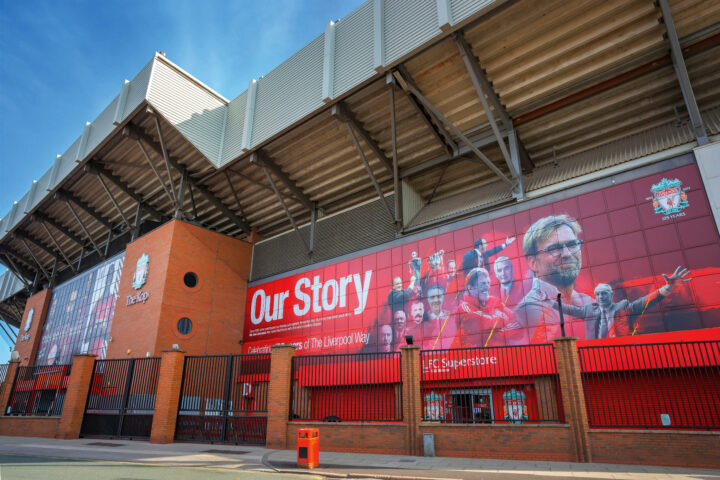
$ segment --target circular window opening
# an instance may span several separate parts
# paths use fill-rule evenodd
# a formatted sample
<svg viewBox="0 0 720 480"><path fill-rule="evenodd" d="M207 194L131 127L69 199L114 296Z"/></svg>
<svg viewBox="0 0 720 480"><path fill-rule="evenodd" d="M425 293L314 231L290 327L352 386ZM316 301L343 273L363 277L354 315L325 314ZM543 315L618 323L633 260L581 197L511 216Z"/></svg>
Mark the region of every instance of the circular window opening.
<svg viewBox="0 0 720 480"><path fill-rule="evenodd" d="M191 332L192 328L192 323L190 319L186 317L183 317L178 321L177 325L177 329L179 333L183 335L187 335Z"/></svg>
<svg viewBox="0 0 720 480"><path fill-rule="evenodd" d="M198 283L198 276L193 272L187 272L184 276L184 283L187 287L192 288L196 287Z"/></svg>

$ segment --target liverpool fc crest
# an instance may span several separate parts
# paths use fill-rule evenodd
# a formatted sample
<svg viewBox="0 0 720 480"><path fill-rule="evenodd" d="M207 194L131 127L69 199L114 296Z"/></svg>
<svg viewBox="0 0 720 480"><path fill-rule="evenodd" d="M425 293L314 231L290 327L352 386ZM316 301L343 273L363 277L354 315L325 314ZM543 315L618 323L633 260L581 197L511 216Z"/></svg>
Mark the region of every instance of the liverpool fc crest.
<svg viewBox="0 0 720 480"><path fill-rule="evenodd" d="M132 287L136 290L139 290L146 282L147 277L148 273L149 259L149 254L142 254L138 260L136 266L135 274L134 274Z"/></svg>
<svg viewBox="0 0 720 480"><path fill-rule="evenodd" d="M651 186L653 206L656 214L668 215L677 213L689 206L687 195L685 192L688 188L682 188L682 183L678 178L670 180L663 177L660 182Z"/></svg>

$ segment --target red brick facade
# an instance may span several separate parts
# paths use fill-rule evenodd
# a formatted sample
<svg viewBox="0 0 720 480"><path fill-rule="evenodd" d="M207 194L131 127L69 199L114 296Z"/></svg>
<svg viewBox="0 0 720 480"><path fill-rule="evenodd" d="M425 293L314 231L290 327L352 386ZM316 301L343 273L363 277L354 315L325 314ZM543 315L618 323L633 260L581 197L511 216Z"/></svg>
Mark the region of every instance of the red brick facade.
<svg viewBox="0 0 720 480"><path fill-rule="evenodd" d="M34 295L27 300L15 347L20 356L21 365L25 366L34 364L35 359L39 345L52 293L52 289L47 289ZM26 331L29 314L32 309L33 316L30 328Z"/></svg>
<svg viewBox="0 0 720 480"><path fill-rule="evenodd" d="M266 444L267 448L282 449L288 448L291 444L288 434L288 421L290 409L291 365L295 351L295 347L291 345L274 345L271 351L271 357L270 378L268 396L267 433Z"/></svg>
<svg viewBox="0 0 720 480"><path fill-rule="evenodd" d="M245 302L253 245L175 219L127 246L123 270L108 348L107 358L123 358L145 356L147 352L154 356L176 344L190 354L221 354L240 353L243 333ZM145 253L150 258L146 283L138 291L132 287L137 261ZM191 319L192 327L190 333L183 335L177 330L178 321L183 317ZM140 292L148 293L145 302L128 305L127 296L136 296ZM185 274L192 272L197 276L197 286L190 288L184 282Z"/></svg>

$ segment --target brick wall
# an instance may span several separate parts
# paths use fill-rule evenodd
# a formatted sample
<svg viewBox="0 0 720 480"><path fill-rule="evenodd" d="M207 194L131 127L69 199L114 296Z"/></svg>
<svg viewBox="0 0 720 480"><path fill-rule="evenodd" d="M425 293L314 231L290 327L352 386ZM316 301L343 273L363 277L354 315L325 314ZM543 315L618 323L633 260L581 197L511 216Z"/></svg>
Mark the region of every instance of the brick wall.
<svg viewBox="0 0 720 480"><path fill-rule="evenodd" d="M287 429L288 435L288 444L286 448L297 449L297 430L303 428L319 428L319 441L320 451L352 452L359 453L391 454L406 455L408 451L407 442L407 426L401 423L387 424L363 423L333 423L311 422L290 422Z"/></svg>
<svg viewBox="0 0 720 480"><path fill-rule="evenodd" d="M57 438L61 419L58 417L14 417L0 417L0 435L5 436L21 436L28 437Z"/></svg>
<svg viewBox="0 0 720 480"><path fill-rule="evenodd" d="M593 461L607 463L648 464L657 464L674 466L720 468L720 432L684 431L605 430L594 429L589 431Z"/></svg>
<svg viewBox="0 0 720 480"><path fill-rule="evenodd" d="M180 350L164 350L162 353L153 419L150 439L150 443L171 443L174 439L182 382L185 352Z"/></svg>
<svg viewBox="0 0 720 480"><path fill-rule="evenodd" d="M575 461L569 426L556 424L546 425L459 425L423 423L419 427L421 434L428 433L434 434L435 454L440 456L527 460L560 461Z"/></svg>
<svg viewBox="0 0 720 480"><path fill-rule="evenodd" d="M247 281L249 277L252 251L251 244L177 220L173 220L142 237L127 246L117 305L114 316L107 358L124 358L143 356L148 352L154 356L176 344L191 355L241 353ZM131 288L138 258L143 254L148 254L150 258L146 284L138 291ZM192 321L192 329L188 335L181 334L177 328L178 321L185 316ZM128 295L137 295L139 291L148 293L146 302L127 305ZM196 273L198 284L192 288L185 285L184 277L187 272Z"/></svg>

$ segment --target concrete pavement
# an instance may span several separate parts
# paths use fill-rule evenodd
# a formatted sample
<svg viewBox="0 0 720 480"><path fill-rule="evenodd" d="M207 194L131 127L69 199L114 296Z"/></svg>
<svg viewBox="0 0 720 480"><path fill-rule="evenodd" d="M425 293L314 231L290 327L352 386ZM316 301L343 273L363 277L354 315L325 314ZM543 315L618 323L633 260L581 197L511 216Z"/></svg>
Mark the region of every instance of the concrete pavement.
<svg viewBox="0 0 720 480"><path fill-rule="evenodd" d="M38 459L63 459L88 460L86 471L97 461L120 462L137 465L179 468L178 473L170 475L171 470L163 469L162 478L192 478L192 472L198 473L196 478L207 478L208 468L213 471L236 472L236 478L289 478L301 473L307 479L314 477L339 478L445 479L538 480L566 477L589 479L633 479L640 480L661 479L676 480L685 479L720 480L720 470L585 463L527 461L436 457L424 457L321 452L319 468L310 471L295 467L296 453L292 450L272 450L260 447L216 444L177 443L162 445L140 441L93 439L61 440L24 437L0 437L0 471L3 480L9 478L7 471L21 472L23 468L37 468ZM149 474L140 478L157 478ZM125 475L121 478L135 478Z"/></svg>

